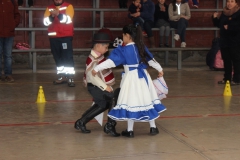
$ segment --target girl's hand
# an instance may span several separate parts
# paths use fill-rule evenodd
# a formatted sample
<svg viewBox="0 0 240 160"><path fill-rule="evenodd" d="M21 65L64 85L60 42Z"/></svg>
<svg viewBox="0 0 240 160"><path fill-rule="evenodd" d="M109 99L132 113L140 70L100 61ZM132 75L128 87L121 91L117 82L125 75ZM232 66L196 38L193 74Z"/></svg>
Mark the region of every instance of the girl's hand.
<svg viewBox="0 0 240 160"><path fill-rule="evenodd" d="M159 71L158 77L162 77L164 74L162 70L160 73Z"/></svg>
<svg viewBox="0 0 240 160"><path fill-rule="evenodd" d="M94 77L97 73L93 68L92 73L92 74Z"/></svg>

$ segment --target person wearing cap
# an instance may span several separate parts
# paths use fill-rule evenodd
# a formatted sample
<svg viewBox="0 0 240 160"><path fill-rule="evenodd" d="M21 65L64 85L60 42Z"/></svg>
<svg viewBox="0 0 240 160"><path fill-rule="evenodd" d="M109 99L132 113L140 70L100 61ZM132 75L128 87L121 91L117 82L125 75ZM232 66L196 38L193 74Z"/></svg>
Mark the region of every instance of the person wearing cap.
<svg viewBox="0 0 240 160"><path fill-rule="evenodd" d="M101 70L97 76L93 76L91 73L93 69L96 65L100 64L106 60L104 56L104 55L108 50L109 44L111 41L109 35L105 33L99 32L101 33L95 33L93 39L93 48L90 53L87 59L86 60L86 68L83 81L85 82L85 85L93 98L94 103L88 110L83 113L82 117L76 121L74 126L76 130L81 130L82 133L90 133L91 131L87 129L86 128L86 124L96 116L105 111L108 110L110 111L112 107L113 95L113 90L111 86L115 83L115 79L112 70L108 69ZM108 118L108 122L107 122L104 127L104 131L105 133L109 133L113 136L116 137L120 136L120 134L116 132L115 127L116 125L116 121L115 121L110 118Z"/></svg>
<svg viewBox="0 0 240 160"><path fill-rule="evenodd" d="M75 74L73 55L72 41L73 39L73 22L74 10L73 6L69 3L68 3L63 0L53 0L53 4L49 5L45 11L44 15L44 19L43 22L45 26L48 26L48 34L50 42L51 49L56 65L57 74L59 77L57 80L53 81L53 84L59 84L68 83L69 88L70 87L74 87L75 86L73 78Z"/></svg>

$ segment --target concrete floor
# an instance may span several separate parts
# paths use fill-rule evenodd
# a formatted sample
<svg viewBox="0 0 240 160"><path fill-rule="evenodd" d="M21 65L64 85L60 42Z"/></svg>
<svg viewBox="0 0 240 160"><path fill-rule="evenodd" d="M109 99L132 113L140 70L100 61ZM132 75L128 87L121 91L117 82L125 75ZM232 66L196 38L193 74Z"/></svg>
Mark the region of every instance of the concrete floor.
<svg viewBox="0 0 240 160"><path fill-rule="evenodd" d="M223 71L211 71L204 64L196 65L198 64L189 65L183 62L183 69L178 71L176 65L164 67L165 74L164 76L169 88L169 93L166 98L162 102L167 108L156 121L160 134L153 136L149 135L149 123L135 123L134 128L135 138L117 137L112 137L103 132L103 128L94 120L87 124L87 128L93 132L89 134L83 134L73 128L74 123L91 104L91 98L86 89L82 84L83 67L76 67L77 71L75 80L76 84L76 88L70 88L65 85L60 85L56 86L51 83L56 77L53 65L38 66L38 73L32 74L30 69L25 65L14 65L13 69L15 82L11 83L0 82L0 160L92 160L96 159L125 160L234 160L240 160L240 86L231 86L232 97L223 96L224 85L218 85L217 81L222 79ZM47 101L46 103L36 103L39 87L43 87L44 95ZM126 122L118 122L116 128L118 132L126 129ZM119 86L121 69L114 69L117 80L115 87ZM152 77L155 78L156 71L150 70ZM107 118L105 113L105 123Z"/></svg>

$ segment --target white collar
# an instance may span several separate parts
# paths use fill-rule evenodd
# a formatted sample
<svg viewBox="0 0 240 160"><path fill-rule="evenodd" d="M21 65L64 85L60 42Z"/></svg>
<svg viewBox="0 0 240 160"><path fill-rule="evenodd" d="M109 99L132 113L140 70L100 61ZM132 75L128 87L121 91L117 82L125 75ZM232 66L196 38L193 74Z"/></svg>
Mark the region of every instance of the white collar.
<svg viewBox="0 0 240 160"><path fill-rule="evenodd" d="M126 44L126 46L128 45L132 45L136 43L134 42L129 42L131 43Z"/></svg>

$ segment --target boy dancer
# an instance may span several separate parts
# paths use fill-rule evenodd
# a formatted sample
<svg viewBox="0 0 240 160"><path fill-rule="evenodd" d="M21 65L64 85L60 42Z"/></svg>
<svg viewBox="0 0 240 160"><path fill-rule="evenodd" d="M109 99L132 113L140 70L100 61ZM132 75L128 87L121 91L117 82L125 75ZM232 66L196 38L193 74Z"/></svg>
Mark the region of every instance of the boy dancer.
<svg viewBox="0 0 240 160"><path fill-rule="evenodd" d="M94 34L93 44L93 48L91 52L86 61L86 65L85 78L86 85L89 92L92 96L94 101L94 105L89 108L82 116L81 118L76 121L74 125L75 129L80 130L84 133L90 133L91 131L86 129L86 124L96 116L101 113L108 109L110 111L112 107L113 94L113 90L111 86L112 85L113 85L115 81L114 76L112 70L108 69L103 70L99 72L98 76L92 76L91 72L95 66L105 61L106 60L104 56L104 55L108 50L109 43L111 42L109 35L105 33L98 33ZM108 121L104 127L104 132L108 134L109 133L113 136L118 137L116 136L120 136L120 134L116 132L115 127L117 122L108 117Z"/></svg>

